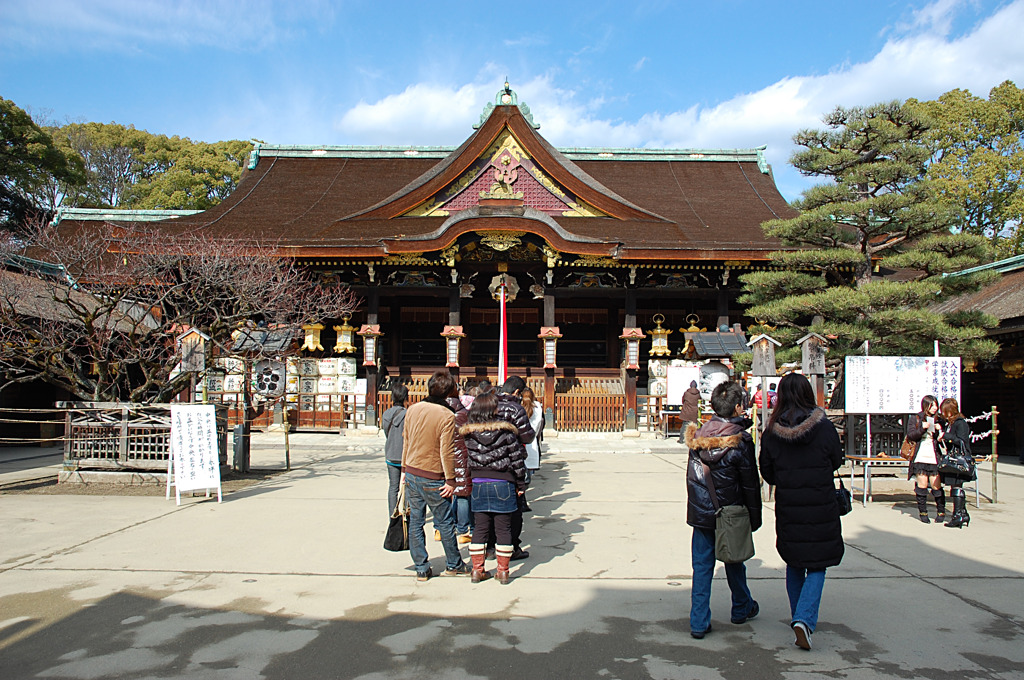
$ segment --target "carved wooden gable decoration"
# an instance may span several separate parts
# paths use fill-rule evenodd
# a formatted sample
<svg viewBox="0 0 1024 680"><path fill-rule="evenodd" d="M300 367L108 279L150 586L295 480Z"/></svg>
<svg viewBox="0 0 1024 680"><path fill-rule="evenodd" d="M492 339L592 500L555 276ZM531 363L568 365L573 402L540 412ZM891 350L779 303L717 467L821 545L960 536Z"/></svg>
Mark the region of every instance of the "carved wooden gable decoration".
<svg viewBox="0 0 1024 680"><path fill-rule="evenodd" d="M580 217L602 217L606 214L575 195L548 176L534 161L509 129L505 128L495 141L460 177L404 215L409 217L444 216L474 207L489 199L510 199L520 201L526 207L534 208L551 216Z"/></svg>

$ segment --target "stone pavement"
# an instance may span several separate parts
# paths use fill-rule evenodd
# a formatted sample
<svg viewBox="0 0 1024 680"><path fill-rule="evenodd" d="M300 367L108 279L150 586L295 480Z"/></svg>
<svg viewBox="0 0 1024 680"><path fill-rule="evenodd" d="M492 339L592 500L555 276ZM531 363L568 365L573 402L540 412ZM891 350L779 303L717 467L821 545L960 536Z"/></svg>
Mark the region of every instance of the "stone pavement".
<svg viewBox="0 0 1024 680"><path fill-rule="evenodd" d="M728 588L720 565L712 599L714 631L699 642L688 635L690 529L685 525L685 455L677 442L606 437L547 439L543 466L531 492L524 538L532 558L514 563L512 583L504 587L491 580L473 586L466 577L441 577L417 584L407 553L389 553L380 548L388 513L381 437L298 434L291 437L293 470L227 496L222 504L199 496L185 498L179 507L161 497L41 495L0 495L0 678L384 679L453 678L878 678L1024 678L1024 471L1012 457L1000 467L998 506L984 501L965 531L918 523L907 481L875 482L875 502L843 518L847 552L842 565L828 571L819 627L810 653L793 646L782 564L775 550L771 503L748 568L751 589L761 606L760 617L741 625L730 624ZM273 432L255 437L253 467L278 467L283 461L282 434ZM0 484L29 473L2 461L24 455L7 451L0 458ZM444 569L441 545L427 538L435 573Z"/></svg>

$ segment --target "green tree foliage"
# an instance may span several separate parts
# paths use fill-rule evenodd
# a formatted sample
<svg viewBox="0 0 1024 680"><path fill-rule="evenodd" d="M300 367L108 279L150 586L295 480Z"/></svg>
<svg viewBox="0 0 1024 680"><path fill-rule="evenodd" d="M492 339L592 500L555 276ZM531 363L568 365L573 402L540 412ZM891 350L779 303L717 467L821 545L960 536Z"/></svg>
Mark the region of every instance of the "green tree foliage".
<svg viewBox="0 0 1024 680"><path fill-rule="evenodd" d="M953 213L953 225L962 231L987 237L1003 258L1024 253L1024 232L1020 228L1024 215L1024 91L1007 81L991 90L987 100L975 96L963 89L951 90L934 101L918 102L912 99L908 103L932 118L934 123L929 136L938 149L927 174L934 184L942 203Z"/></svg>
<svg viewBox="0 0 1024 680"><path fill-rule="evenodd" d="M775 269L743 275L744 293L740 298L764 330L784 344L778 359L792 362L800 357L794 342L810 330L830 338L829 363L836 368L847 354L861 351L864 342L869 340L872 354L917 355L931 352L934 339L940 341L945 353L986 359L995 355L999 346L985 338L984 328L996 322L981 315L945 316L929 311L931 304L980 287L997 276L989 273L951 277L941 276L991 259L991 249L984 237L950 231L952 215L938 200L925 172L932 152L929 142L930 121L917 110L894 101L867 107L839 108L824 118L827 129L802 131L793 138L804 149L795 153L790 162L804 174L829 180L806 191L794 205L801 213L795 218L763 223L765 233L796 249L772 253ZM898 280L874 277L876 266L909 270Z"/></svg>
<svg viewBox="0 0 1024 680"><path fill-rule="evenodd" d="M252 147L250 143L236 140L212 143L194 142L187 138L156 135L114 123L74 123L59 128L53 134L84 158L88 174L88 183L79 194L70 198L67 203L78 207L112 207L128 209L208 209L223 200L237 185Z"/></svg>
<svg viewBox="0 0 1024 680"><path fill-rule="evenodd" d="M50 135L33 121L29 114L8 100L0 98L0 227L16 231L24 229L35 213L42 213L54 207L39 199L50 182L58 182L70 187L78 187L85 182L85 174L82 159L67 147L56 143Z"/></svg>

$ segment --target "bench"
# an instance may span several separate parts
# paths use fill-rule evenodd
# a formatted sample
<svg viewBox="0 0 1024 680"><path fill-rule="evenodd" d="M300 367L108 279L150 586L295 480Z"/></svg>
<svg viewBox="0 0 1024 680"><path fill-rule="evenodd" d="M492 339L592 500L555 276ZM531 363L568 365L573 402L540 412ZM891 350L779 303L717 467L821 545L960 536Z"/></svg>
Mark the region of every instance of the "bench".
<svg viewBox="0 0 1024 680"><path fill-rule="evenodd" d="M862 493L862 507L872 500L871 485L872 468L900 470L904 475L909 467L909 461L897 456L891 456L883 454L878 454L873 456L863 455L847 455L846 459L851 463L850 478L850 494L855 494L854 478L857 466L861 466L863 477L863 483L860 489ZM986 455L982 456L975 456L975 462L979 469L982 463L991 462L992 485L993 491L991 500L995 503L995 494L998 456ZM963 485L965 490L973 490L976 498L976 507L980 507L980 481L976 480L972 483Z"/></svg>

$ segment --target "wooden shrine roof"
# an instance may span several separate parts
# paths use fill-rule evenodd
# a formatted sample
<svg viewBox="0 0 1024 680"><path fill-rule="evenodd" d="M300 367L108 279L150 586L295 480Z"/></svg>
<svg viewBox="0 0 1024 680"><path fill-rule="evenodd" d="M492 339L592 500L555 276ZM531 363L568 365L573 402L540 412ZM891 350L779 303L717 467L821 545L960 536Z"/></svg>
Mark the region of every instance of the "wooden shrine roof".
<svg viewBox="0 0 1024 680"><path fill-rule="evenodd" d="M770 251L781 249L778 241L764 237L760 223L797 214L780 195L759 149L723 151L623 149L555 149L539 134L517 105L495 107L474 133L459 148L287 147L258 147L236 190L225 201L210 210L147 224L170 233L200 232L212 238L257 239L279 243L283 252L297 257L339 257L372 258L389 254L438 251L449 246L459 235L474 231L507 230L538 234L560 252L613 257L624 260L764 260ZM514 164L521 161L512 189L526 192L521 209L481 208L474 192L489 182L502 148L511 149ZM70 210L66 221L86 218ZM559 210L547 204L564 204L573 209ZM128 214L120 221L136 221Z"/></svg>

